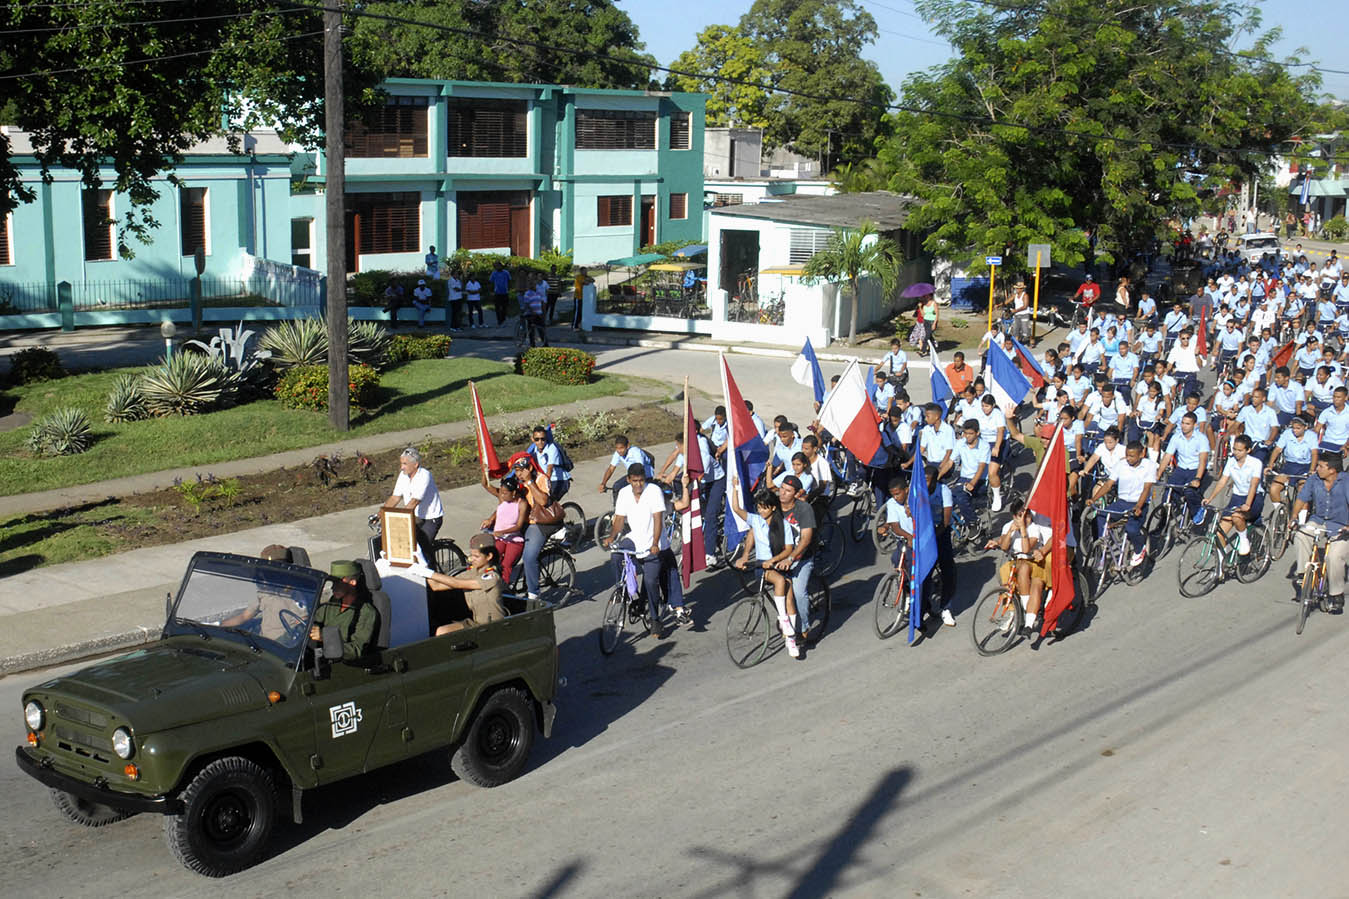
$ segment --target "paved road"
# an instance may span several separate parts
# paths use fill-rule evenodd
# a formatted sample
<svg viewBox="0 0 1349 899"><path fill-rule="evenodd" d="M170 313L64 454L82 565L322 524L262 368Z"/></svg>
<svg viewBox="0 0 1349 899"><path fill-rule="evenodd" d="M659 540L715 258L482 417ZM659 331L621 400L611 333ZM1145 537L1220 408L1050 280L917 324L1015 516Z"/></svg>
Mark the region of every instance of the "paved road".
<svg viewBox="0 0 1349 899"><path fill-rule="evenodd" d="M425 757L312 794L306 800L307 824L278 832L276 856L227 882L228 894L385 895L395 883L409 896L775 896L1330 895L1344 892L1343 836L1349 815L1340 751L1348 730L1340 692L1347 639L1343 619L1315 615L1300 639L1293 634L1294 606L1271 598L1287 590L1273 571L1256 586L1226 585L1204 600L1177 600L1172 558L1140 588L1112 587L1084 631L1056 645L1018 646L1002 658L980 659L969 644L967 617L914 646L874 638L867 602L880 571L859 549L836 593L832 630L803 663L778 654L749 672L731 667L722 641L731 578L714 574L692 594L698 627L659 643L642 638L604 660L596 647L597 602L576 602L557 616L564 686L555 736L539 744L528 773L510 785L487 792L456 782L440 757ZM188 874L168 855L157 819L142 816L98 831L81 829L58 818L42 788L0 764L0 792L7 797L0 842L9 895L91 894L220 895L222 884ZM1 735L21 742L20 689L47 676L33 673L0 681ZM992 558L961 563L961 605L973 600L993 570ZM602 559L593 550L581 560L596 591Z"/></svg>

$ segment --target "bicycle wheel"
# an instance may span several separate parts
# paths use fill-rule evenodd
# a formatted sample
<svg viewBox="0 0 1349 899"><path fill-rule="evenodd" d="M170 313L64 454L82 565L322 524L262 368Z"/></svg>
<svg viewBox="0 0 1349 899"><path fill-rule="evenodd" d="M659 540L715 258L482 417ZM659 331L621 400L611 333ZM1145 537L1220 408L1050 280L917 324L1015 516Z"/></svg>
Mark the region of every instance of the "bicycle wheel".
<svg viewBox="0 0 1349 899"><path fill-rule="evenodd" d="M810 628L808 636L809 642L813 644L819 641L827 630L830 617L832 604L829 588L823 579L813 573L808 583Z"/></svg>
<svg viewBox="0 0 1349 899"><path fill-rule="evenodd" d="M850 531L853 541L859 543L867 537L867 532L871 529L875 511L875 500L869 486L864 485L862 492L855 498L849 519Z"/></svg>
<svg viewBox="0 0 1349 899"><path fill-rule="evenodd" d="M1315 578L1309 566L1300 583L1298 592L1299 606L1299 615L1296 627L1296 634L1301 635L1313 604L1316 602Z"/></svg>
<svg viewBox="0 0 1349 899"><path fill-rule="evenodd" d="M873 595L874 623L875 631L879 639L887 639L900 631L909 618L909 605L910 599L909 578L899 572L892 572L881 579Z"/></svg>
<svg viewBox="0 0 1349 899"><path fill-rule="evenodd" d="M815 569L822 577L831 577L841 565L846 551L845 542L839 530L835 516L831 513L820 520L816 534Z"/></svg>
<svg viewBox="0 0 1349 899"><path fill-rule="evenodd" d="M677 513L668 513L665 524L669 534L669 545L676 558L681 558L683 543L683 532L681 516Z"/></svg>
<svg viewBox="0 0 1349 899"><path fill-rule="evenodd" d="M1061 639L1077 631L1085 615L1088 598L1085 593L1086 583L1084 578L1078 577L1075 587L1075 594L1068 606L1061 611L1051 635L1056 639Z"/></svg>
<svg viewBox="0 0 1349 899"><path fill-rule="evenodd" d="M614 516L612 512L605 512L597 521L595 527L595 538L598 543L602 544L609 536L612 528L612 524Z"/></svg>
<svg viewBox="0 0 1349 899"><path fill-rule="evenodd" d="M433 555L433 568L442 573L449 574L464 570L467 566L467 559L465 554L452 539L437 539L432 543Z"/></svg>
<svg viewBox="0 0 1349 899"><path fill-rule="evenodd" d="M1278 561L1284 556L1291 542L1291 532L1288 527L1290 513L1287 505L1283 503L1278 503L1271 509L1266 530L1266 541L1271 561Z"/></svg>
<svg viewBox="0 0 1349 899"><path fill-rule="evenodd" d="M1087 503L1079 514L1077 524L1077 533L1079 552L1086 556L1093 556L1093 547L1097 540L1095 532L1096 518L1099 508L1092 503Z"/></svg>
<svg viewBox="0 0 1349 899"><path fill-rule="evenodd" d="M1218 569L1219 563L1217 547L1205 534L1193 538L1186 544L1181 553L1178 570L1178 584L1181 595L1192 598L1205 595L1216 587L1218 580Z"/></svg>
<svg viewBox="0 0 1349 899"><path fill-rule="evenodd" d="M586 519L584 511L580 505L574 502L566 502L561 505L564 514L563 523L564 544L570 548L579 551L583 545L587 536Z"/></svg>
<svg viewBox="0 0 1349 899"><path fill-rule="evenodd" d="M1098 601L1108 585L1112 570L1112 552L1114 548L1108 532L1105 536L1095 542L1091 552L1092 564L1089 575L1091 583L1093 601Z"/></svg>
<svg viewBox="0 0 1349 899"><path fill-rule="evenodd" d="M728 653L733 663L739 668L748 668L758 664L765 656L772 630L775 625L775 616L769 613L766 600L757 595L741 599L732 609L727 621L726 636Z"/></svg>
<svg viewBox="0 0 1349 899"><path fill-rule="evenodd" d="M1120 538L1124 545L1123 551L1124 555L1124 569L1122 574L1124 582L1134 587L1143 580L1149 570L1149 560L1145 559L1141 565L1132 565L1133 548L1126 534L1121 533Z"/></svg>
<svg viewBox="0 0 1349 899"><path fill-rule="evenodd" d="M1269 569L1271 562L1268 543L1268 536L1264 527L1257 525L1247 527L1247 535L1250 545L1250 551L1247 555L1237 557L1236 576L1241 583L1250 584L1260 579Z"/></svg>
<svg viewBox="0 0 1349 899"><path fill-rule="evenodd" d="M621 586L616 586L607 601L603 613L599 637L601 652L606 655L612 654L620 643L626 620L628 598L625 589Z"/></svg>
<svg viewBox="0 0 1349 899"><path fill-rule="evenodd" d="M888 558L893 551L898 538L892 533L888 531L882 532L876 527L869 527L873 543L877 552L877 558L881 559Z"/></svg>
<svg viewBox="0 0 1349 899"><path fill-rule="evenodd" d="M971 619L971 636L975 651L984 656L992 656L1006 651L1017 639L1020 626L1024 618L1019 598L1005 587L1000 586L988 590L976 606Z"/></svg>
<svg viewBox="0 0 1349 899"><path fill-rule="evenodd" d="M573 595L576 577L575 564L570 554L560 547L546 547L539 555L540 577L540 598L557 607L564 605Z"/></svg>
<svg viewBox="0 0 1349 899"><path fill-rule="evenodd" d="M1168 553L1171 547L1170 535L1171 531L1171 507L1169 503L1163 503L1155 506L1150 510L1144 526L1147 539L1148 550L1154 561L1161 559Z"/></svg>

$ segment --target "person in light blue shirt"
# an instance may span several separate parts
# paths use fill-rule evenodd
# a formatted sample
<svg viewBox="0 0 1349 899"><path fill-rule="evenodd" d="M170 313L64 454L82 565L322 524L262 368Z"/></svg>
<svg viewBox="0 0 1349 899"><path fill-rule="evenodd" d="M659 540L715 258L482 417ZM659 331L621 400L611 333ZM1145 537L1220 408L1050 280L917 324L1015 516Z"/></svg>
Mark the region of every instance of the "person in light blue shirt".
<svg viewBox="0 0 1349 899"><path fill-rule="evenodd" d="M1346 407L1346 400L1349 396L1349 389L1341 386L1334 389L1332 405L1321 412L1317 420L1317 426L1321 452L1330 452L1343 453L1349 445L1349 407Z"/></svg>
<svg viewBox="0 0 1349 899"><path fill-rule="evenodd" d="M1151 323L1155 325L1157 320L1157 309L1156 302L1145 288L1141 293L1137 309L1137 318L1145 322Z"/></svg>
<svg viewBox="0 0 1349 899"><path fill-rule="evenodd" d="M1069 333L1067 341L1070 349L1070 355L1076 355L1081 348L1089 339L1088 323L1079 321L1078 328Z"/></svg>
<svg viewBox="0 0 1349 899"><path fill-rule="evenodd" d="M1189 518L1194 520L1201 504L1202 495L1200 490L1211 447L1208 440L1197 428L1198 421L1194 411L1178 410L1182 412L1179 431L1171 436L1160 465L1160 470L1163 474L1174 463L1175 469L1168 480L1168 485L1181 491L1185 501Z"/></svg>
<svg viewBox="0 0 1349 899"><path fill-rule="evenodd" d="M1139 356L1132 351L1128 343L1122 343L1119 351L1109 362L1109 373L1119 395L1127 402L1132 402L1131 386L1141 363Z"/></svg>
<svg viewBox="0 0 1349 899"><path fill-rule="evenodd" d="M1264 388L1256 387L1251 392L1251 403L1240 410L1237 416L1237 421L1242 427L1242 432L1251 438L1255 445L1252 451L1263 465L1268 463L1271 449L1280 429L1277 412L1267 401L1267 393Z"/></svg>
<svg viewBox="0 0 1349 899"><path fill-rule="evenodd" d="M1140 361L1141 365L1146 366L1158 358L1162 350L1164 339L1162 334L1157 331L1157 324L1151 321L1144 326L1144 330L1138 340Z"/></svg>
<svg viewBox="0 0 1349 899"><path fill-rule="evenodd" d="M598 492L602 493L609 489L609 478L617 471L622 475L611 485L616 503L619 491L628 484L627 472L632 464L639 464L645 469L645 477L649 481L655 477L652 462L652 457L641 448L630 444L628 437L621 434L614 437L614 450L609 463L601 479Z"/></svg>
<svg viewBox="0 0 1349 899"><path fill-rule="evenodd" d="M1269 466L1278 472L1270 486L1269 493L1272 502L1279 503L1283 502L1283 492L1291 478L1306 477L1319 448L1319 442L1315 432L1308 428L1306 420L1301 416L1293 416L1288 427L1279 437L1269 461Z"/></svg>
<svg viewBox="0 0 1349 899"><path fill-rule="evenodd" d="M752 402L748 400L744 400L745 405L750 415L750 419L754 424L760 437L767 439L768 429L760 416L755 411Z"/></svg>
<svg viewBox="0 0 1349 899"><path fill-rule="evenodd" d="M1089 332L1087 343L1083 345L1077 355L1078 361L1087 375L1094 375L1103 361L1105 350L1104 344L1100 340L1100 334L1098 330L1094 329Z"/></svg>
<svg viewBox="0 0 1349 899"><path fill-rule="evenodd" d="M1332 300L1327 299L1323 299L1318 302L1316 307L1318 320L1321 330L1328 331L1336 318L1337 312L1335 304Z"/></svg>
<svg viewBox="0 0 1349 899"><path fill-rule="evenodd" d="M914 527L907 504L908 480L900 475L887 482L888 497L882 507L877 530L900 538L891 557L891 565L897 569L906 543L912 539Z"/></svg>
<svg viewBox="0 0 1349 899"><path fill-rule="evenodd" d="M1185 313L1183 304L1177 302L1169 313L1168 312L1163 321L1165 333L1165 349L1169 349L1171 344L1178 338L1180 334L1189 324L1189 316Z"/></svg>
<svg viewBox="0 0 1349 899"><path fill-rule="evenodd" d="M1303 385L1291 381L1289 368L1285 366L1278 366L1273 373L1273 385L1269 389L1269 398L1279 417L1280 427L1287 427L1293 416L1299 414L1306 399L1306 391Z"/></svg>
<svg viewBox="0 0 1349 899"><path fill-rule="evenodd" d="M888 377L900 378L901 384L908 379L908 355L902 348L902 342L897 338L890 340L890 351L885 354L877 368L877 375L883 373Z"/></svg>
<svg viewBox="0 0 1349 899"><path fill-rule="evenodd" d="M553 441L547 428L537 427L532 430L529 452L535 463L549 481L551 501L556 502L570 490L572 473L563 469L561 451Z"/></svg>
<svg viewBox="0 0 1349 899"><path fill-rule="evenodd" d="M920 437L923 459L936 469L938 478L944 477L953 467L952 455L955 448L955 438L954 429L942 420L940 405L929 403L924 406L925 424Z"/></svg>
<svg viewBox="0 0 1349 899"><path fill-rule="evenodd" d="M898 384L893 380L887 378L877 386L876 390L873 397L873 403L878 411L883 412L888 409L893 401Z"/></svg>
<svg viewBox="0 0 1349 899"><path fill-rule="evenodd" d="M784 469L773 478L774 487L781 487L786 478L793 475L801 482L801 492L807 496L814 490L816 483L815 477L810 471L810 461L802 451L793 455L789 463L790 467Z"/></svg>
<svg viewBox="0 0 1349 899"><path fill-rule="evenodd" d="M963 438L955 447L954 454L959 475L957 488L952 491L956 512L965 523L975 521L974 500L984 495L987 489L991 446L981 438L980 424L974 420L964 423Z"/></svg>
<svg viewBox="0 0 1349 899"><path fill-rule="evenodd" d="M1092 389L1092 380L1086 376L1083 366L1079 363L1072 365L1072 373L1065 382L1065 388L1071 401L1076 405L1080 405L1085 397Z"/></svg>
<svg viewBox="0 0 1349 899"><path fill-rule="evenodd" d="M786 422L778 429L774 447L771 467L773 476L781 472L790 471L792 458L802 452L802 440L794 423Z"/></svg>
<svg viewBox="0 0 1349 899"><path fill-rule="evenodd" d="M1349 309L1349 270L1342 273L1339 281L1334 288L1332 292L1332 298L1336 306L1342 309Z"/></svg>
<svg viewBox="0 0 1349 899"><path fill-rule="evenodd" d="M701 425L703 431L711 442L718 458L724 456L726 443L729 437L729 426L727 420L727 413L724 405L715 406L714 415L703 421Z"/></svg>

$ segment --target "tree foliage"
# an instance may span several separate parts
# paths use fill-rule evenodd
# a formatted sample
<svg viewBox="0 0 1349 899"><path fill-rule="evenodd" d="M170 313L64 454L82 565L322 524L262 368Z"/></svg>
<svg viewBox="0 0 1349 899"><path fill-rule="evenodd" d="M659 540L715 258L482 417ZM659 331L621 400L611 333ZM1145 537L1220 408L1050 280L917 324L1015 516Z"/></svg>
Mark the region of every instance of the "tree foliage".
<svg viewBox="0 0 1349 899"><path fill-rule="evenodd" d="M833 229L828 244L808 260L803 269L803 279L807 284L822 281L848 283L852 298L849 328L848 344L855 343L858 315L858 296L861 276L871 276L879 282L883 295L889 296L897 287L899 270L903 260L903 253L894 242L879 235L873 222L863 221L856 229Z"/></svg>
<svg viewBox="0 0 1349 899"><path fill-rule="evenodd" d="M1259 34L1259 11L1243 3L1154 0L1051 0L1032 6L992 6L956 0L917 0L918 11L957 51L951 62L907 80L902 103L921 111L898 113L879 155L881 177L860 187L883 187L918 196L924 203L910 218L913 229L927 231L926 250L960 260L1000 252L1017 265L1028 242L1051 242L1055 260L1077 265L1090 254L1092 242L1108 258L1141 246L1162 233L1168 219L1192 215L1213 188L1254 177L1263 163L1306 127L1317 77L1290 75L1287 68L1226 52L1245 34L1256 33L1248 55L1266 57L1278 31Z"/></svg>
<svg viewBox="0 0 1349 899"><path fill-rule="evenodd" d="M5 82L4 122L30 132L34 153L44 174L57 165L76 169L89 187L110 186L128 194L133 204L121 228L146 240L155 223L146 206L158 195L151 180L172 168L191 145L221 132L224 119L236 129L279 124L287 137L315 145L322 126L322 57L321 12L276 6L263 0L176 0L142 3L107 0L56 4L33 0L18 0L0 6L0 27L9 33L0 47L0 69L11 76ZM34 198L34 190L19 181L9 138L0 133L0 214ZM353 111L373 98L370 80L353 71L347 75L347 95Z"/></svg>
<svg viewBox="0 0 1349 899"><path fill-rule="evenodd" d="M740 26L712 25L699 32L695 47L682 53L671 66L677 71L702 73L702 77L672 75L668 85L675 90L707 93L706 122L709 127L733 126L743 128L766 129L769 125L768 113L771 105L771 93L763 87L771 79L762 45L748 37ZM720 80L712 75L748 83Z"/></svg>
<svg viewBox="0 0 1349 899"><path fill-rule="evenodd" d="M653 59L643 49L636 24L611 0L387 0L363 5L362 10L373 15L355 18L350 44L354 59L380 76L493 81L519 83L556 83L598 88L647 88ZM384 15L473 31L483 37L461 36L415 25L378 19ZM575 49L573 53L509 42L511 38Z"/></svg>

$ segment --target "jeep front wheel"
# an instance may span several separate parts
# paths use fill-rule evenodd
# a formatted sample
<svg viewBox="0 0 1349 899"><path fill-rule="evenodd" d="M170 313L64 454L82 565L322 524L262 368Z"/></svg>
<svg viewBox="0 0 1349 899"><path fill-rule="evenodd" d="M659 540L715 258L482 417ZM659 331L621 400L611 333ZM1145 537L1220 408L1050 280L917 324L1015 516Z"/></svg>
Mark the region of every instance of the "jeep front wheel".
<svg viewBox="0 0 1349 899"><path fill-rule="evenodd" d="M51 789L52 799L57 809L69 820L88 827L100 827L120 821L133 816L135 812L116 809L110 806L79 797L63 790Z"/></svg>
<svg viewBox="0 0 1349 899"><path fill-rule="evenodd" d="M534 713L531 699L522 690L506 688L492 693L483 704L470 724L462 742L452 751L451 764L454 772L464 781L483 787L493 787L506 783L519 775L527 762L534 738Z"/></svg>
<svg viewBox="0 0 1349 899"><path fill-rule="evenodd" d="M203 875L217 877L234 873L250 866L258 860L273 826L276 802L274 780L268 770L245 758L225 757L210 763L198 773L181 793L182 812L164 819L165 835L170 849L184 866Z"/></svg>

